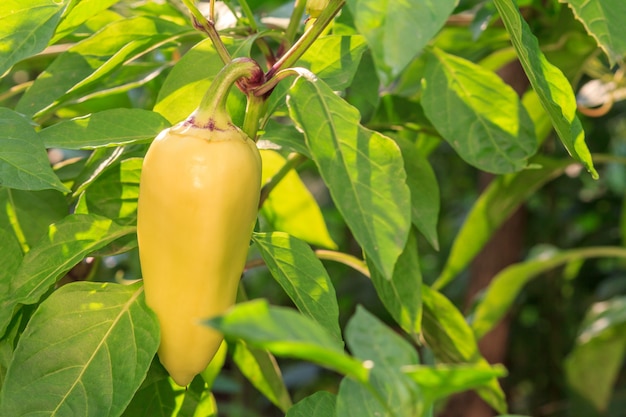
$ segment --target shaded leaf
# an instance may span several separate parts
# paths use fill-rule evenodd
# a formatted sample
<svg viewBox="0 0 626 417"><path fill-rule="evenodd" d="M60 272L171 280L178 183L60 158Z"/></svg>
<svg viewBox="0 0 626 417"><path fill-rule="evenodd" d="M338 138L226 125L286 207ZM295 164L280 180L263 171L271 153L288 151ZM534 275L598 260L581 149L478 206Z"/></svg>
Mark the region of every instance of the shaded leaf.
<svg viewBox="0 0 626 417"><path fill-rule="evenodd" d="M312 155L337 207L364 251L385 277L390 278L395 264L405 245L410 226L410 192L405 183L406 176L400 151L392 140L376 132L366 129L360 125L358 111L336 95L332 90L321 81L302 76L297 79L289 91L288 104L291 117L303 132Z"/></svg>
<svg viewBox="0 0 626 417"><path fill-rule="evenodd" d="M0 333L4 332L16 306L23 304L34 304L44 295L57 280L89 254L121 237L134 233L134 228L119 226L111 220L98 216L73 214L56 223L49 226L47 235L37 242L25 256L16 272L12 278L9 292L0 294Z"/></svg>
<svg viewBox="0 0 626 417"><path fill-rule="evenodd" d="M466 162L482 170L499 174L519 171L527 165L527 159L537 151L537 141L532 120L513 89L494 73L485 69L478 65L435 48L429 55L422 84L423 88L422 104L426 115L441 135Z"/></svg>
<svg viewBox="0 0 626 417"><path fill-rule="evenodd" d="M170 126L168 122L157 113L141 109L128 109L118 108L95 113L90 115L60 122L44 129L39 132L39 136L48 148L54 147L68 149L91 149L99 147L109 147L141 142L147 142L152 140L164 129Z"/></svg>
<svg viewBox="0 0 626 417"><path fill-rule="evenodd" d="M0 108L0 125L1 129L0 140L0 185L11 188L26 190L36 190L53 189L65 192L69 191L60 181L51 168L45 148L30 123L19 114L7 108Z"/></svg>
<svg viewBox="0 0 626 417"><path fill-rule="evenodd" d="M145 377L159 344L159 331L156 319L143 300L143 288L140 283L128 286L118 284L81 282L67 285L56 291L40 306L31 319L18 343L13 360L9 367L3 388L0 415L79 415L87 417L120 416Z"/></svg>
<svg viewBox="0 0 626 417"><path fill-rule="evenodd" d="M335 416L336 396L326 391L319 391L301 400L287 411L286 417L324 417Z"/></svg>
<svg viewBox="0 0 626 417"><path fill-rule="evenodd" d="M528 25L520 13L515 3L510 0L494 0L495 5L511 38L521 64L533 88L537 92L542 104L550 116L553 125L564 146L573 158L582 163L595 179L598 175L593 165L590 152L585 141L583 127L576 114L576 100L571 86L561 71L547 60L539 47L537 39L532 33Z"/></svg>

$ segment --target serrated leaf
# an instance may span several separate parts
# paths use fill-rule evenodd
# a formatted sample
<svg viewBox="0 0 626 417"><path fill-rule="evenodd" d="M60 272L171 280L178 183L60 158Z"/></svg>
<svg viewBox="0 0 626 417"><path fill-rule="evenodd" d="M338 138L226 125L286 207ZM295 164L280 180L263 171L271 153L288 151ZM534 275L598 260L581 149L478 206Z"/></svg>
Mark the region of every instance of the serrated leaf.
<svg viewBox="0 0 626 417"><path fill-rule="evenodd" d="M474 204L467 216L453 243L450 253L442 271L433 285L435 289L441 288L453 280L455 276L465 269L499 227L521 204L538 190L541 186L562 174L566 167L570 165L569 161L555 160L544 157L535 157L532 162L541 166L541 168L527 170L517 173L501 176L492 181Z"/></svg>
<svg viewBox="0 0 626 417"><path fill-rule="evenodd" d="M23 59L36 54L44 50L54 33L56 26L71 0L31 0L27 2L20 0L5 0L0 3L0 77L16 63Z"/></svg>
<svg viewBox="0 0 626 417"><path fill-rule="evenodd" d="M525 167L529 158L536 152L537 144L533 123L513 88L504 83L496 74L466 60L446 53L436 48L429 55L422 84L423 89L422 104L426 115L441 135L467 163L485 171L500 174L518 171Z"/></svg>
<svg viewBox="0 0 626 417"><path fill-rule="evenodd" d="M242 341L238 341L234 344L233 355L233 359L242 373L252 384L256 388L269 400L284 412L288 410L292 404L288 390L284 382L279 368L274 357L270 353L265 350L248 346Z"/></svg>
<svg viewBox="0 0 626 417"><path fill-rule="evenodd" d="M588 33L594 37L599 45L607 55L612 65L623 59L626 54L626 28L623 23L623 17L626 16L626 3L620 0L606 0L594 1L572 0L559 0L562 2L566 2L572 10L577 19L581 21Z"/></svg>
<svg viewBox="0 0 626 417"><path fill-rule="evenodd" d="M36 303L50 288L59 278L89 254L121 237L134 233L135 228L119 226L111 220L100 216L73 214L54 224L50 225L47 235L37 242L25 256L16 272L12 278L9 292L0 294L0 335L4 332L16 306Z"/></svg>
<svg viewBox="0 0 626 417"><path fill-rule="evenodd" d="M421 297L422 277L420 267L417 239L414 233L410 233L405 249L398 259L392 277L388 279L378 272L374 265L368 265L372 282L381 301L387 310L404 331L417 341L421 332L422 314L422 302Z"/></svg>
<svg viewBox="0 0 626 417"><path fill-rule="evenodd" d="M212 81L213 77L219 72L224 65L210 39L205 40L197 44L179 60L169 73L160 90L153 110L160 114L172 124L182 121L196 109ZM245 97L236 88L232 88L227 100L229 114L236 125L242 120L245 109ZM250 42L237 42L231 37L222 37L223 42L233 57L248 56L250 49Z"/></svg>
<svg viewBox="0 0 626 417"><path fill-rule="evenodd" d="M13 416L38 415L45 416L78 415L87 417L120 416L145 377L159 344L159 331L156 319L143 300L143 288L140 283L128 286L118 284L81 282L67 285L56 291L40 306L31 319L19 341L3 387L0 414Z"/></svg>
<svg viewBox="0 0 626 417"><path fill-rule="evenodd" d="M377 66L385 76L385 85L394 79L422 50L434 36L443 26L456 6L457 0L405 0L401 1L385 0L348 0L347 4L352 12L357 29L366 39L372 51Z"/></svg>
<svg viewBox="0 0 626 417"><path fill-rule="evenodd" d="M138 194L140 177L143 160L142 158L130 158L122 161L118 165L105 170L81 195L75 209L75 213L100 215L111 219L120 224L136 224Z"/></svg>
<svg viewBox="0 0 626 417"><path fill-rule="evenodd" d="M292 300L298 309L306 316L314 320L324 327L340 346L343 344L339 324L339 312L335 290L331 280L322 264L308 245L294 237L282 232L274 232L272 233L254 233L253 238L270 272Z"/></svg>
<svg viewBox="0 0 626 417"><path fill-rule="evenodd" d="M26 190L36 190L53 189L65 192L69 191L60 181L51 168L45 147L28 121L16 112L6 108L0 108L0 162L0 185L10 188Z"/></svg>
<svg viewBox="0 0 626 417"><path fill-rule="evenodd" d="M367 379L367 370L360 362L346 354L338 341L323 327L311 319L289 308L271 306L264 300L256 300L237 304L223 316L208 320L207 324L223 333L228 338L235 338L242 339L250 345L265 349L276 355L306 360L351 376L362 381Z"/></svg>
<svg viewBox="0 0 626 417"><path fill-rule="evenodd" d="M311 193L306 187L295 170L290 170L270 193L261 208L260 212L268 222L272 229L285 232L308 243L330 249L336 249L337 245L330 236L320 208ZM263 162L262 167L262 184L264 184L276 174L286 163L286 159L276 152L268 150L260 150Z"/></svg>
<svg viewBox="0 0 626 417"><path fill-rule="evenodd" d="M100 147L110 147L143 142L148 142L155 138L162 130L171 125L159 114L151 111L140 109L126 109L120 108L108 110L77 118L60 122L44 129L39 132L39 137L48 148L81 149L92 149Z"/></svg>
<svg viewBox="0 0 626 417"><path fill-rule="evenodd" d="M615 247L594 247L576 249L560 252L552 252L546 251L539 256L539 258L511 265L500 272L495 276L475 309L471 325L476 336L479 340L500 321L512 305L524 285L541 274L556 267L570 262L599 257L618 258L626 258L626 249Z"/></svg>
<svg viewBox="0 0 626 417"><path fill-rule="evenodd" d="M539 47L537 39L532 32L513 1L509 0L494 0L495 5L516 50L518 57L533 88L537 92L542 104L550 116L553 125L561 141L572 157L583 164L593 177L597 178L598 174L594 167L590 152L585 141L583 127L576 114L577 107L574 93L571 86L566 78L560 70L549 62Z"/></svg>
<svg viewBox="0 0 626 417"><path fill-rule="evenodd" d="M326 391L319 391L301 400L287 411L286 417L324 417L335 416L336 396Z"/></svg>
<svg viewBox="0 0 626 417"><path fill-rule="evenodd" d="M395 264L405 245L410 226L410 192L405 182L406 176L400 151L393 141L377 132L366 129L360 125L358 111L336 95L329 87L319 80L301 76L295 82L289 91L288 104L291 117L304 133L310 151L324 181L328 187L334 202L356 238L368 256L385 277L391 278Z"/></svg>
<svg viewBox="0 0 626 417"><path fill-rule="evenodd" d="M424 312L423 328L425 340L437 359L445 363L458 364L473 364L479 368L492 369L480 353L474 334L461 313L445 296L425 285L422 289ZM507 406L505 396L496 377L475 391L492 407L501 413L506 412Z"/></svg>
<svg viewBox="0 0 626 417"><path fill-rule="evenodd" d="M73 46L67 51L58 56L39 76L18 102L16 110L31 117L62 102L79 96L106 78L116 69L160 44L175 38L190 29L182 27L161 19L144 17L136 17L111 23L95 34Z"/></svg>

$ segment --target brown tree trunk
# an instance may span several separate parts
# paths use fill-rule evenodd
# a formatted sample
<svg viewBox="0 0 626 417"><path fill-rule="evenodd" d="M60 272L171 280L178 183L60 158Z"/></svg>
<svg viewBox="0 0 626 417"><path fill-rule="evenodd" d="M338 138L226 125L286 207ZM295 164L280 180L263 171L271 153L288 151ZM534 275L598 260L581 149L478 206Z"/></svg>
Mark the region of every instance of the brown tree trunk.
<svg viewBox="0 0 626 417"><path fill-rule="evenodd" d="M499 229L476 257L471 265L469 282L465 297L465 309L469 307L477 294L488 286L495 275L508 266L519 261L524 245L524 233L526 214L522 206ZM466 392L451 397L439 417L490 417L497 414L474 392ZM489 363L501 363L505 362L507 351L509 328L509 319L505 318L479 341L479 349ZM513 87L520 96L525 92L529 84L520 64L516 61L500 69L499 74L505 82ZM486 187L493 178L492 174L480 173L478 186L481 191Z"/></svg>

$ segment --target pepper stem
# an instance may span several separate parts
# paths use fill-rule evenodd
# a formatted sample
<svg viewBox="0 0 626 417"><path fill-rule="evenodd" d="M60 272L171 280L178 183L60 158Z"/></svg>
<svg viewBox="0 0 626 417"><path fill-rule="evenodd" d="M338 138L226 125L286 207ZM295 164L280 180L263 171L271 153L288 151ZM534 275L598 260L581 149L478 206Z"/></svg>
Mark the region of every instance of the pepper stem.
<svg viewBox="0 0 626 417"><path fill-rule="evenodd" d="M231 119L226 109L226 102L230 89L235 82L242 78L246 78L245 87L252 87L262 83L264 77L263 72L256 62L252 59L248 58L236 58L224 66L216 76L209 87L202 100L199 106L190 118L190 122L197 127L211 129L216 127L221 128L225 127L232 123Z"/></svg>

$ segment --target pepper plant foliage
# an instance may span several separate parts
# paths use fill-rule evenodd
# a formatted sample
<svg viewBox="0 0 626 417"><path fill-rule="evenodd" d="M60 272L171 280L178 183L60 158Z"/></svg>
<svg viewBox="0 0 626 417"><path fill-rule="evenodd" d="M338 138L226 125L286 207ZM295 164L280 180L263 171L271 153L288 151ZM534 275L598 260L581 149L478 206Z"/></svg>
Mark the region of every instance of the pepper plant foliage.
<svg viewBox="0 0 626 417"><path fill-rule="evenodd" d="M331 0L316 19L305 22L305 1L259 0L217 2L108 0L4 0L0 5L0 264L0 416L215 416L220 404L210 392L225 360L237 367L250 384L287 416L430 416L436 403L457 392L473 389L500 414L507 414L507 401L498 379L507 373L502 365L490 365L479 353L477 341L499 322L527 281L556 266L593 257L626 258L620 247L582 248L515 265L499 274L469 321L441 290L464 270L497 229L533 193L576 163L593 179L599 176L585 138L574 92L588 62L603 62L607 68L624 63L626 7L621 0L583 1ZM186 390L172 384L156 357L159 327L143 296L139 273L111 277L106 266L120 259L136 259L136 212L141 162L149 143L159 132L188 116L197 106L215 74L233 57L253 57L266 74L257 85L241 83L228 96L228 109L235 123L256 139L263 158L263 187L257 227L253 236L239 303L222 317L207 317L206 325L222 331L228 343L207 369ZM439 185L428 156L441 147L449 147L464 163L497 176L473 205L456 237L438 277L422 277L420 262L424 250L439 257ZM387 313L381 318L362 305L343 318L335 290L337 263L367 278ZM279 366L287 360L309 362L335 372L336 384L294 400ZM272 292L248 299L245 288L261 270L267 270L290 301L289 307L270 302ZM566 22L568 36L559 47L546 48L535 33L548 18ZM530 84L522 98L495 73L518 59ZM571 375L587 373L572 360L567 365ZM599 394L589 399L602 408L607 395ZM576 47L563 59L568 40L575 39ZM312 195L303 180L322 188ZM600 331L586 340L600 343ZM337 233L343 226L351 238ZM584 348L575 352L585 361ZM548 140L557 146L541 147Z"/></svg>

